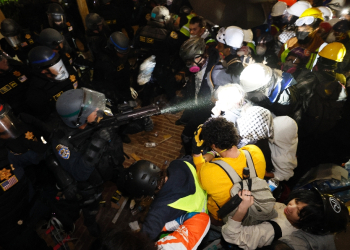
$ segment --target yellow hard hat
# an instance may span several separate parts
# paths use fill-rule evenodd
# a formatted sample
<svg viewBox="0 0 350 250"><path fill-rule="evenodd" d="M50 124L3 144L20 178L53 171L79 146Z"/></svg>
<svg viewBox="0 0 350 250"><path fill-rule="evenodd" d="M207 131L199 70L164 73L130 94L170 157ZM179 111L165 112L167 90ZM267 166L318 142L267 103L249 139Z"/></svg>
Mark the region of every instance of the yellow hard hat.
<svg viewBox="0 0 350 250"><path fill-rule="evenodd" d="M336 42L332 42L324 47L318 54L322 57L338 62L342 62L344 57L346 53L346 49L344 45L342 43Z"/></svg>
<svg viewBox="0 0 350 250"><path fill-rule="evenodd" d="M305 17L309 17L311 16L315 18L321 19L323 22L324 18L322 12L317 8L313 7L313 8L306 9L301 15L299 18Z"/></svg>

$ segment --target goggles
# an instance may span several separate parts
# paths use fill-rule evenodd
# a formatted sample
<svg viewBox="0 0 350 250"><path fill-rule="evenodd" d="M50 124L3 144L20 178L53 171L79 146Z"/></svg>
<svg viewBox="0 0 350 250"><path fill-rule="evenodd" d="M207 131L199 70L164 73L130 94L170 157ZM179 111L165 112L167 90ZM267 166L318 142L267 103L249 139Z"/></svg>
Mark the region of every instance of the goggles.
<svg viewBox="0 0 350 250"><path fill-rule="evenodd" d="M316 21L316 18L312 16L306 16L308 17L303 17L296 20L295 25L297 26L310 25Z"/></svg>

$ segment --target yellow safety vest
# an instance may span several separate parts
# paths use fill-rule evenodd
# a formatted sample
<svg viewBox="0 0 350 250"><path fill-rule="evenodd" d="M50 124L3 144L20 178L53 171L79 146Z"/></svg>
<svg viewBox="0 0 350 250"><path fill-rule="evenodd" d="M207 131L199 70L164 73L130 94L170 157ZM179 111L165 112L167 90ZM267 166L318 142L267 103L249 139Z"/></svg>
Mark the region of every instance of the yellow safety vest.
<svg viewBox="0 0 350 250"><path fill-rule="evenodd" d="M194 194L181 198L179 200L167 205L169 206L176 209L183 210L187 212L207 212L207 195L206 191L202 189L199 183L197 174L195 168L189 163L185 161L186 165L189 167L194 178L195 186L196 190Z"/></svg>
<svg viewBox="0 0 350 250"><path fill-rule="evenodd" d="M311 53L310 51L310 58L306 66L307 69L311 70L313 67L314 62L317 56L319 49L318 47L315 52ZM290 51L286 42L284 45L285 50L282 52L281 57L281 62L283 63L285 62L288 55Z"/></svg>
<svg viewBox="0 0 350 250"><path fill-rule="evenodd" d="M187 24L185 24L185 25L181 27L180 32L184 34L185 36L190 37L190 31L189 27L190 21L194 16L196 16L195 14L191 14L187 16L186 16L188 20Z"/></svg>

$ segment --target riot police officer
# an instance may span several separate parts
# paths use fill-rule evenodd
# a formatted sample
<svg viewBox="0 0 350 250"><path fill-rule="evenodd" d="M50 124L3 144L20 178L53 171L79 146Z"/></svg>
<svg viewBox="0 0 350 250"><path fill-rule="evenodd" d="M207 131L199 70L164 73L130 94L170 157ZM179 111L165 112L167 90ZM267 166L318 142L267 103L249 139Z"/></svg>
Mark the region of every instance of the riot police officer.
<svg viewBox="0 0 350 250"><path fill-rule="evenodd" d="M86 34L88 47L90 50L93 56L93 58L96 58L97 54L104 48L106 47L108 38L110 37L111 33L110 29L109 28L105 23L103 18L96 13L91 13L86 16L85 20L86 26Z"/></svg>
<svg viewBox="0 0 350 250"><path fill-rule="evenodd" d="M130 86L130 65L128 61L128 54L130 50L129 43L129 39L121 32L113 32L107 41L107 46L103 49L100 52L97 56L95 63L94 80L94 87L99 91L105 93L108 98L119 104L132 99L131 95Z"/></svg>
<svg viewBox="0 0 350 250"><path fill-rule="evenodd" d="M174 74L177 70L174 63L178 57L178 52L175 48L179 47L177 44L179 40L176 32L168 29L168 23L170 20L170 14L168 9L163 6L158 6L152 9L151 18L146 27L141 27L137 32L135 36L134 43L134 48L140 48L144 58L154 55L156 56L156 65L154 69L152 78L157 81L151 81L145 85L143 92L142 101L142 105L148 105L155 92L154 90L159 86L164 89L169 100L175 97L175 93L174 84L169 83L169 79L174 79Z"/></svg>
<svg viewBox="0 0 350 250"><path fill-rule="evenodd" d="M84 223L87 227L91 235L98 236L100 232L99 226L95 220L99 207L99 202L101 198L102 188L103 182L109 180L117 180L118 172L124 169L122 165L124 160L122 143L114 128L108 127L104 127L100 128L96 126L104 116L104 112L106 103L106 99L104 94L84 88L84 89L69 90L60 96L56 104L56 108L61 120L54 131L51 145L57 162L56 169L61 167L60 173L56 171L56 177L59 181L64 194L67 199L74 199L76 190L82 197L81 202L83 206ZM66 178L62 171L64 171L72 178ZM76 188L73 187L76 182Z"/></svg>
<svg viewBox="0 0 350 250"><path fill-rule="evenodd" d="M24 33L19 25L12 19L6 17L1 23L1 34L5 37L0 40L0 44L3 51L4 51L12 57L14 58L16 55L23 63L27 64L28 53L34 46L34 41L32 36L30 32Z"/></svg>
<svg viewBox="0 0 350 250"><path fill-rule="evenodd" d="M77 38L84 46L84 37L79 30L75 29L74 26L71 21L67 21L66 15L63 9L60 5L56 3L51 3L48 8L47 13L49 24L50 27L57 30L58 31L63 35L70 46L72 48L78 51L79 49L77 43Z"/></svg>
<svg viewBox="0 0 350 250"><path fill-rule="evenodd" d="M104 0L100 1L101 5L100 6L97 10L96 12L102 17L103 17L106 23L112 32L119 31L121 32L123 28L124 28L128 35L129 39L133 39L134 37L134 31L132 27L131 28L130 18L125 14L121 8L119 8L111 3L111 0Z"/></svg>
<svg viewBox="0 0 350 250"><path fill-rule="evenodd" d="M31 75L27 66L11 58L2 51L0 49L0 101L8 103L12 108L15 114L18 114L26 111L24 99L26 92L28 88Z"/></svg>
<svg viewBox="0 0 350 250"><path fill-rule="evenodd" d="M26 95L26 100L29 113L42 120L48 119L48 116L55 111L55 104L59 96L65 91L76 88L82 84L74 68L69 65L65 65L60 56L60 55L49 48L44 46L39 46L32 49L29 54L29 62L34 72L32 80Z"/></svg>
<svg viewBox="0 0 350 250"><path fill-rule="evenodd" d="M65 65L69 65L78 67L87 68L93 68L93 63L85 59L82 53L77 52L71 48L65 39L63 35L56 30L51 28L47 28L42 30L39 36L39 43L44 46L51 48L54 52L58 53L62 59Z"/></svg>

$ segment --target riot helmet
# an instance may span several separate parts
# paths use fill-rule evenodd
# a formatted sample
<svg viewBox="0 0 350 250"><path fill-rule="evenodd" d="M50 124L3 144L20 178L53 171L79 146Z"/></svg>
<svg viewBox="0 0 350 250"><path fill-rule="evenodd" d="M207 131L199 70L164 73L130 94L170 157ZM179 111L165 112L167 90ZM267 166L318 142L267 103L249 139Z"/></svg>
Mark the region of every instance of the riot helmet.
<svg viewBox="0 0 350 250"><path fill-rule="evenodd" d="M33 68L41 73L46 75L48 78L56 80L63 80L67 79L69 75L67 70L63 62L58 53L55 52L51 49L45 46L39 46L34 48L29 52L28 57L29 62L32 67Z"/></svg>
<svg viewBox="0 0 350 250"><path fill-rule="evenodd" d="M100 25L103 25L104 21L104 19L96 13L90 13L86 16L85 21L85 23L88 30L95 31L95 30L100 31L99 28Z"/></svg>
<svg viewBox="0 0 350 250"><path fill-rule="evenodd" d="M75 128L79 127L84 124L88 122L88 116L95 111L97 111L96 123L102 119L104 110L106 109L106 96L102 93L85 88L81 89L75 89L69 90L63 93L58 99L56 103L56 109L58 113L63 121L68 127Z"/></svg>
<svg viewBox="0 0 350 250"><path fill-rule="evenodd" d="M66 17L65 13L63 9L60 5L56 3L51 3L53 4L50 4L47 11L48 19L50 27L55 28L64 28L66 24Z"/></svg>
<svg viewBox="0 0 350 250"><path fill-rule="evenodd" d="M39 42L43 45L48 47L51 49L56 49L64 40L64 36L58 32L58 31L52 28L47 28L43 30L42 30L39 36Z"/></svg>
<svg viewBox="0 0 350 250"><path fill-rule="evenodd" d="M117 31L112 33L107 42L107 44L108 48L113 49L119 53L121 54L125 54L129 53L130 50L129 45L129 39L121 32Z"/></svg>
<svg viewBox="0 0 350 250"><path fill-rule="evenodd" d="M8 18L5 18L1 23L1 33L5 38L8 43L13 47L17 47L21 42L20 38L21 30L20 26L12 19Z"/></svg>
<svg viewBox="0 0 350 250"><path fill-rule="evenodd" d="M139 160L131 165L127 170L125 177L125 188L130 196L134 197L149 196L153 196L157 188L160 184L161 180L161 169L151 162L146 160Z"/></svg>
<svg viewBox="0 0 350 250"><path fill-rule="evenodd" d="M157 6L155 7L154 7L151 13L151 20L159 22L166 24L170 19L170 13L168 9L166 7L162 6Z"/></svg>
<svg viewBox="0 0 350 250"><path fill-rule="evenodd" d="M19 137L24 131L23 125L20 120L15 117L9 105L7 104L0 104L0 138L3 139L15 139Z"/></svg>

